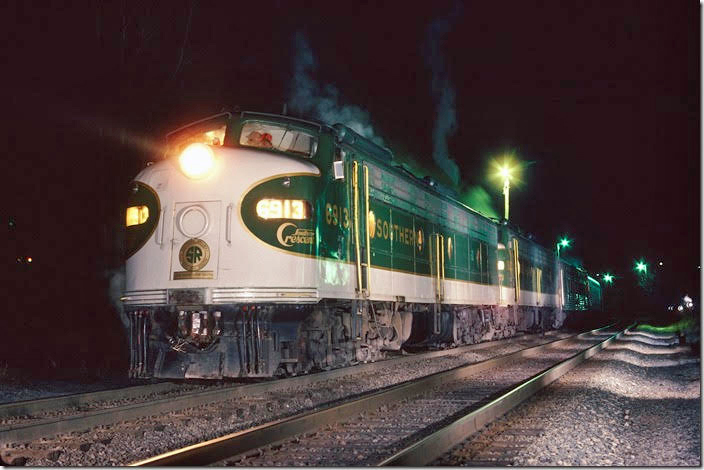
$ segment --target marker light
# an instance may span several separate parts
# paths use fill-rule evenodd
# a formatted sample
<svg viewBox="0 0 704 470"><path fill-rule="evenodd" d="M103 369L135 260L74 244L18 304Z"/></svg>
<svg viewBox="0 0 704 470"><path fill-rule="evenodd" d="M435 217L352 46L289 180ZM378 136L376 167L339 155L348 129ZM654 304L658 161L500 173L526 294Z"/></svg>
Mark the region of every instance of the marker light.
<svg viewBox="0 0 704 470"><path fill-rule="evenodd" d="M126 227L142 224L148 220L149 214L149 210L147 206L141 205L139 206L134 206L127 208L126 213Z"/></svg>
<svg viewBox="0 0 704 470"><path fill-rule="evenodd" d="M182 171L186 176L192 179L200 179L206 177L213 169L215 165L215 155L210 147L201 143L193 143L185 148L179 157L179 164Z"/></svg>

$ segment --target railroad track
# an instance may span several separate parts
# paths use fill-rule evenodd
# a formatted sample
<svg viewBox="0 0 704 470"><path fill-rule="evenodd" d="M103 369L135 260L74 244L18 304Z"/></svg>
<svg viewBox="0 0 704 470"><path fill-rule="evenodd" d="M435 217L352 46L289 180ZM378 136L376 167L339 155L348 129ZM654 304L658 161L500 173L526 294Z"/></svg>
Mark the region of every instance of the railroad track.
<svg viewBox="0 0 704 470"><path fill-rule="evenodd" d="M287 391L295 387L304 387L315 383L387 367L393 361L398 364L443 356L456 355L503 342L508 344L527 338L521 336L499 341L471 345L453 349L415 354L372 363L279 380L244 384L232 384L183 393L184 384L170 383L161 383L18 402L0 405L0 420L9 424L0 425L0 445L6 446L13 443L24 442L40 438L47 438L59 434L84 431L97 426L105 426L125 421L167 413L248 396ZM114 402L129 401L135 402L114 405Z"/></svg>
<svg viewBox="0 0 704 470"><path fill-rule="evenodd" d="M531 445L545 435L555 431L554 422L555 406L549 407L537 406L545 397L535 397L530 401L534 404L523 409L513 410L453 448L432 462L430 466L451 466L484 467L533 465L525 460L525 456L530 455L537 458L545 456L528 451ZM628 331L623 334L615 347L612 345L613 350L617 351L633 341L639 342L645 337L657 340L660 346L671 354L679 352L679 347L672 347L679 343L677 335L642 335ZM595 457L578 461L565 459L562 464L558 460L556 465L603 465L595 455L600 451L594 450ZM555 461L546 460L544 466L554 465ZM564 429L565 434L569 436L570 430ZM555 452L562 458L562 454L559 450ZM627 410L624 419L629 419ZM612 461L612 465L620 465Z"/></svg>
<svg viewBox="0 0 704 470"><path fill-rule="evenodd" d="M276 465L354 466L363 465L396 465L417 466L426 464L496 417L501 415L620 336L623 331L607 332L608 326L600 329L522 350L474 364L462 366L396 385L316 410L258 426L133 463L134 466L205 465L216 463L271 466Z"/></svg>

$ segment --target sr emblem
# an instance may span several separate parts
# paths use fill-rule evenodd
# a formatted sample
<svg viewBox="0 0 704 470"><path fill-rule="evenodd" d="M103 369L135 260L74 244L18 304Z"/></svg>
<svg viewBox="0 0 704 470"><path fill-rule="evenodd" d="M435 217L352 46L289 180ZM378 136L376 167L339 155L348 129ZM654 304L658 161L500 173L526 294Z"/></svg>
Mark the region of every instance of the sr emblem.
<svg viewBox="0 0 704 470"><path fill-rule="evenodd" d="M210 257L210 249L206 242L200 239L189 239L181 248L179 254L179 261L183 268L189 271L198 271L207 265Z"/></svg>

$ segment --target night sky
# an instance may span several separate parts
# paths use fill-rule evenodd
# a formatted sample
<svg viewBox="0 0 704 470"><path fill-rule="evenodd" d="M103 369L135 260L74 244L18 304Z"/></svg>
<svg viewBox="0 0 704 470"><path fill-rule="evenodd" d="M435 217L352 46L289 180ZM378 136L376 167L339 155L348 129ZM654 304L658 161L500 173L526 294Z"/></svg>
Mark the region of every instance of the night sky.
<svg viewBox="0 0 704 470"><path fill-rule="evenodd" d="M433 154L451 158L459 168L460 193L480 187L490 196L495 214L502 214L501 187L489 180L490 160L509 152L523 162L522 183L511 190L511 221L549 247L565 234L575 241L569 253L581 259L592 273L612 271L625 283L632 282L633 259L644 258L656 272L665 297L673 299L700 289L700 5L694 1L601 1L366 2L139 2L6 2L0 9L5 61L2 89L6 208L11 250L4 251L15 311L39 313L32 328L61 328L109 309L108 285L122 263L122 228L127 184L147 161L161 158L149 150L170 129L231 107L278 113L286 102L290 114L311 118L352 119L403 159L412 159L435 175ZM33 256L32 266L16 263L17 256Z"/></svg>

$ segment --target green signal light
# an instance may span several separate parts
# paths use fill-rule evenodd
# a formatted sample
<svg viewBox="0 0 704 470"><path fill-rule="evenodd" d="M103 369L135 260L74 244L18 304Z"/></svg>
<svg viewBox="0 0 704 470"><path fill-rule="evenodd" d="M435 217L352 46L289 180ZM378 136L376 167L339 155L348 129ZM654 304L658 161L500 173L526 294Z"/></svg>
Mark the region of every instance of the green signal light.
<svg viewBox="0 0 704 470"><path fill-rule="evenodd" d="M642 260L637 262L636 267L635 269L641 273L643 273L647 272L647 264L643 261Z"/></svg>
<svg viewBox="0 0 704 470"><path fill-rule="evenodd" d="M613 283L614 276L608 273L605 273L603 277L604 282L611 284Z"/></svg>
<svg viewBox="0 0 704 470"><path fill-rule="evenodd" d="M565 248L570 246L570 242L571 241L566 238L562 238L559 243L561 247Z"/></svg>

